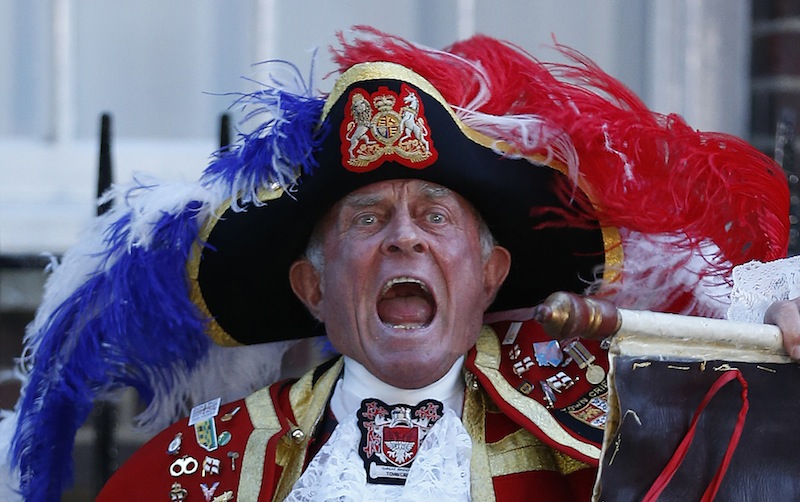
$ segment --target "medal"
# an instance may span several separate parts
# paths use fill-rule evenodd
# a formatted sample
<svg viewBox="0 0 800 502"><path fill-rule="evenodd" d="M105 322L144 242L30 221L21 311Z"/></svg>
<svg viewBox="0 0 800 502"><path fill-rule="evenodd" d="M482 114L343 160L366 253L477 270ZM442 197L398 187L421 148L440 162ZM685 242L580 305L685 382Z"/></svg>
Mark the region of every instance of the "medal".
<svg viewBox="0 0 800 502"><path fill-rule="evenodd" d="M595 365L590 365L587 367L585 376L590 383L594 385L597 385L604 381L605 377L605 372L601 366Z"/></svg>
<svg viewBox="0 0 800 502"><path fill-rule="evenodd" d="M585 375L588 382L594 385L598 385L605 380L605 370L598 365L592 364L596 359L580 341L576 340L567 344L563 349L578 365L580 369L586 369Z"/></svg>

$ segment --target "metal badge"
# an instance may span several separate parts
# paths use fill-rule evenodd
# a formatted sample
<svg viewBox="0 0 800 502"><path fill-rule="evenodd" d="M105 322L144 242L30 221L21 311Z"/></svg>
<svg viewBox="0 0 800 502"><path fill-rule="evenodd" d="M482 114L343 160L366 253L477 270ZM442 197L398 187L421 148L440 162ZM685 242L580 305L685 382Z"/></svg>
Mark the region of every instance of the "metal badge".
<svg viewBox="0 0 800 502"><path fill-rule="evenodd" d="M170 495L170 502L180 502L185 500L188 494L187 490L183 488L181 484L176 482L172 484Z"/></svg>
<svg viewBox="0 0 800 502"><path fill-rule="evenodd" d="M509 345L515 342L516 339L523 324L522 322L511 322L508 328L505 336L502 342L503 345Z"/></svg>
<svg viewBox="0 0 800 502"><path fill-rule="evenodd" d="M527 380L523 380L523 382L516 387L518 391L525 395L529 395L534 389L534 385L531 382Z"/></svg>
<svg viewBox="0 0 800 502"><path fill-rule="evenodd" d="M525 356L524 358L514 363L513 368L513 372L518 376L520 376L534 366L534 364L532 360L529 356Z"/></svg>
<svg viewBox="0 0 800 502"><path fill-rule="evenodd" d="M605 380L605 370L601 367L592 363L597 360L580 341L574 341L567 344L563 350L573 358L578 365L580 369L586 369L586 377L588 382L594 385L598 385Z"/></svg>
<svg viewBox="0 0 800 502"><path fill-rule="evenodd" d="M211 501L214 502L229 502L233 500L234 496L233 491L229 490L216 497Z"/></svg>
<svg viewBox="0 0 800 502"><path fill-rule="evenodd" d="M220 420L224 422L230 421L240 410L239 406L236 407L236 408L227 413L226 413L220 417Z"/></svg>
<svg viewBox="0 0 800 502"><path fill-rule="evenodd" d="M220 465L221 461L219 459L207 456L206 456L204 460L203 465L201 476L204 477L208 474L209 475L218 475L220 472Z"/></svg>
<svg viewBox="0 0 800 502"><path fill-rule="evenodd" d="M556 401L556 397L551 387L547 383L546 381L542 380L539 382L546 402L547 402L546 407L552 409L554 406Z"/></svg>
<svg viewBox="0 0 800 502"><path fill-rule="evenodd" d="M204 497L207 502L211 502L214 497L214 493L219 485L219 482L214 482L210 487L205 484L201 483L200 486Z"/></svg>
<svg viewBox="0 0 800 502"><path fill-rule="evenodd" d="M533 347L536 361L539 366L548 366L557 367L563 362L564 355L558 342L553 340L545 342L537 342L533 343Z"/></svg>
<svg viewBox="0 0 800 502"><path fill-rule="evenodd" d="M178 432L173 439L169 444L166 452L170 455L176 455L179 453L182 442L182 432Z"/></svg>
<svg viewBox="0 0 800 502"><path fill-rule="evenodd" d="M185 454L184 456L175 460L170 467L170 474L174 477L178 477L184 475L190 475L196 472L198 468L198 461L192 457Z"/></svg>
<svg viewBox="0 0 800 502"><path fill-rule="evenodd" d="M231 470L234 471L236 470L236 466L235 462L237 458L239 458L240 454L239 453L234 451L227 452L227 456L231 459Z"/></svg>
<svg viewBox="0 0 800 502"><path fill-rule="evenodd" d="M195 434L198 445L210 452L215 450L218 448L218 444L215 421L214 417L194 424Z"/></svg>
<svg viewBox="0 0 800 502"><path fill-rule="evenodd" d="M563 372L559 372L555 375L550 377L545 380L545 381L550 388L555 392L560 393L565 390L568 389L574 385L574 380Z"/></svg>

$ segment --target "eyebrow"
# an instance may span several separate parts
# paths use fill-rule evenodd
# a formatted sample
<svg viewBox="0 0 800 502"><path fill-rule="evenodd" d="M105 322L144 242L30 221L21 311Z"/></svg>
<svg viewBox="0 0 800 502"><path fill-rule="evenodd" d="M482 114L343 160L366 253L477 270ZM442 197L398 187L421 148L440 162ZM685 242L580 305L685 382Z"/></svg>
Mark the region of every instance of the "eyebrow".
<svg viewBox="0 0 800 502"><path fill-rule="evenodd" d="M452 190L440 185L432 185L427 183L423 183L420 187L419 192L428 198L435 199L449 196L453 193Z"/></svg>
<svg viewBox="0 0 800 502"><path fill-rule="evenodd" d="M346 206L359 208L372 206L377 204L384 198L377 195L356 194L352 194L352 193L345 196L342 202Z"/></svg>

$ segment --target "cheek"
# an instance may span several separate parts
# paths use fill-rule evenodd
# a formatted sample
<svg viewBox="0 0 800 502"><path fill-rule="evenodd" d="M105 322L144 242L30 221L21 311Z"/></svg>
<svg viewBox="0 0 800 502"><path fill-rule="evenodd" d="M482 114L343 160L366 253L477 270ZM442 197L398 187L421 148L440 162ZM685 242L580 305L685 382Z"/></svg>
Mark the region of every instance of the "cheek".
<svg viewBox="0 0 800 502"><path fill-rule="evenodd" d="M455 285L456 291L470 296L470 298L476 298L480 296L483 291L484 275L483 261L479 252L469 247L463 247L454 254L449 257L447 266L449 275L448 279L451 284Z"/></svg>

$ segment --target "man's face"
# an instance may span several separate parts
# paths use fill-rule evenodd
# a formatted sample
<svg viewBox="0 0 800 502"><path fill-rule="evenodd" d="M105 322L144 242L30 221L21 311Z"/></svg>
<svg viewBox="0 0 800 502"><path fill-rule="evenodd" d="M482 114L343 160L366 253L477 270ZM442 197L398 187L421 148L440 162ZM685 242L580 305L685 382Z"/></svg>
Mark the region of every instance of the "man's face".
<svg viewBox="0 0 800 502"><path fill-rule="evenodd" d="M320 275L304 258L295 263L289 274L294 290L318 319L325 323L330 341L337 350L361 363L381 380L401 388L419 388L437 380L477 341L483 316L508 271L510 257L505 249L494 245L484 258L481 252L478 221L472 208L460 196L441 186L416 180L395 180L372 184L352 192L331 209L322 224L323 271Z"/></svg>

